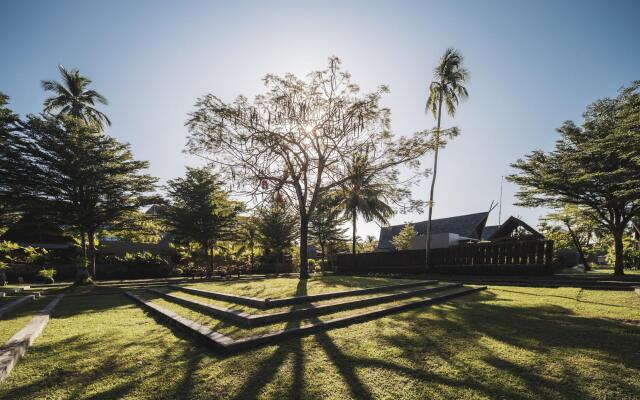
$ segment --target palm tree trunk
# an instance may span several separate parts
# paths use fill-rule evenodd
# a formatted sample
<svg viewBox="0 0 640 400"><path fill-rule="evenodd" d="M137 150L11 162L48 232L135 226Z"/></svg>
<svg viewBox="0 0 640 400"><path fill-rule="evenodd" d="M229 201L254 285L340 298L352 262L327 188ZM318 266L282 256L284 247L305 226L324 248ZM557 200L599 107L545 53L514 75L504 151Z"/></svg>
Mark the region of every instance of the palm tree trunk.
<svg viewBox="0 0 640 400"><path fill-rule="evenodd" d="M356 228L357 218L357 214L355 211L352 216L352 254L355 255L356 253Z"/></svg>
<svg viewBox="0 0 640 400"><path fill-rule="evenodd" d="M442 93L439 95L438 115L436 133L436 145L434 159L434 164L433 173L430 191L430 196L428 206L428 219L426 237L425 260L426 266L426 270L430 270L430 263L429 254L431 247L431 226L433 206L434 192L437 173L437 169L440 132L441 123Z"/></svg>

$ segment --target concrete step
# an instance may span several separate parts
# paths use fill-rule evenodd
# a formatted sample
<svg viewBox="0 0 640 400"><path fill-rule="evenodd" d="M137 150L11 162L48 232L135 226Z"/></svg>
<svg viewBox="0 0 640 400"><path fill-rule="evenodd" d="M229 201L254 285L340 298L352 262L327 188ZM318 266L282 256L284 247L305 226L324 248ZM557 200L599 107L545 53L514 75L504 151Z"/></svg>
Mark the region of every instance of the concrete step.
<svg viewBox="0 0 640 400"><path fill-rule="evenodd" d="M366 288L349 290L304 296L296 296L276 299L266 298L267 299L251 297L240 296L227 293L217 292L191 288L177 285L169 285L169 288L180 290L192 294L213 299L225 301L233 303L247 305L255 308L266 309L298 304L315 302L330 299L376 293L420 286L437 284L438 280L424 280L392 285L377 286Z"/></svg>
<svg viewBox="0 0 640 400"><path fill-rule="evenodd" d="M340 311L366 307L418 296L425 294L461 287L460 283L447 283L431 287L361 299L355 299L332 304L316 305L300 308L293 308L280 312L264 314L252 314L215 306L207 303L174 295L155 289L146 289L150 292L161 296L171 301L206 313L227 321L246 327L250 327L268 325L277 322L329 314Z"/></svg>
<svg viewBox="0 0 640 400"><path fill-rule="evenodd" d="M131 292L125 293L133 300L151 312L155 316L162 318L172 324L182 328L202 340L209 346L220 353L233 353L257 347L280 342L295 337L304 336L331 329L339 328L379 318L388 315L427 305L439 303L485 289L485 287L478 288L463 288L438 296L423 298L410 302L381 309L329 320L316 322L298 327L281 330L265 334L239 339L234 339L214 331L209 328L143 298Z"/></svg>

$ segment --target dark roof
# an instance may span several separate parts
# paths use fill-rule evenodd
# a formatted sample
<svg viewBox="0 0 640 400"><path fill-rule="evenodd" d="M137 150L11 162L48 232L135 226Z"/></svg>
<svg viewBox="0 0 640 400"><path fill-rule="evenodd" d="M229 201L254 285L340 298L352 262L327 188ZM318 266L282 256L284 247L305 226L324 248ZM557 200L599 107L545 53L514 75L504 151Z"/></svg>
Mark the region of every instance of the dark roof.
<svg viewBox="0 0 640 400"><path fill-rule="evenodd" d="M432 225L431 234L454 233L464 237L479 239L486 223L489 212L483 212L472 214L432 220ZM394 248L391 243L391 239L398 234L405 224L381 228L378 246L378 249L388 250ZM412 224L418 235L426 235L427 221Z"/></svg>
<svg viewBox="0 0 640 400"><path fill-rule="evenodd" d="M494 226L486 227L482 236L483 240L487 240L492 241L497 240L514 239L510 236L518 227L522 227L526 231L532 236L538 238L543 238L543 235L526 223L515 217L511 216L502 224L498 226Z"/></svg>
<svg viewBox="0 0 640 400"><path fill-rule="evenodd" d="M493 226L485 226L485 227L482 234L482 240L490 240L490 239L500 227L500 225L495 225Z"/></svg>
<svg viewBox="0 0 640 400"><path fill-rule="evenodd" d="M63 230L57 224L26 214L20 220L13 225L0 237L0 241L5 240L17 243L24 246L31 245L35 247L46 247L53 245L70 246L74 244L73 239L65 235Z"/></svg>

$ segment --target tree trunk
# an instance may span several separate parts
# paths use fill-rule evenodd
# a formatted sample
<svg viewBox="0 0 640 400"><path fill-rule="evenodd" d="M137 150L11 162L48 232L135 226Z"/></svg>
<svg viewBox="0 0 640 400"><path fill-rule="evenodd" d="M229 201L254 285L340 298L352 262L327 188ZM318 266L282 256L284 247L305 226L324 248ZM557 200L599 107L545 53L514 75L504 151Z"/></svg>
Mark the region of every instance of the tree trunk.
<svg viewBox="0 0 640 400"><path fill-rule="evenodd" d="M439 144L441 121L442 94L440 94L439 100L437 124L436 131L436 145L434 157L434 164L432 180L430 190L428 218L426 237L425 260L427 272L430 268L430 262L429 255L431 247L431 226L433 206L434 192L437 173L437 169L439 148Z"/></svg>
<svg viewBox="0 0 640 400"><path fill-rule="evenodd" d="M214 244L207 248L209 249L210 253L207 271L208 278L210 278L213 276L214 266Z"/></svg>
<svg viewBox="0 0 640 400"><path fill-rule="evenodd" d="M357 214L354 209L352 220L352 254L355 255L356 253L356 228L357 218Z"/></svg>
<svg viewBox="0 0 640 400"><path fill-rule="evenodd" d="M81 252L83 263L83 267L86 266L87 249L86 248L86 234L83 230L81 233Z"/></svg>
<svg viewBox="0 0 640 400"><path fill-rule="evenodd" d="M583 265L584 265L585 271L587 271L591 268L587 260L582 247L575 233L572 229L569 223L565 222L565 224L573 241L577 251L578 251L580 259Z"/></svg>
<svg viewBox="0 0 640 400"><path fill-rule="evenodd" d="M615 259L614 270L614 275L619 276L624 275L624 269L623 260L624 254L623 241L623 237L624 229L618 229L613 232L614 238Z"/></svg>
<svg viewBox="0 0 640 400"><path fill-rule="evenodd" d="M95 280L97 279L96 272L96 265L95 242L95 234L92 230L87 233L88 237L89 261L91 274L93 279Z"/></svg>
<svg viewBox="0 0 640 400"><path fill-rule="evenodd" d="M301 216L300 223L300 244L299 248L300 254L300 279L306 279L309 277L308 266L308 256L307 252L308 236L308 216Z"/></svg>
<svg viewBox="0 0 640 400"><path fill-rule="evenodd" d="M326 247L323 241L320 242L322 256L321 257L321 272L324 272L325 258L325 247Z"/></svg>

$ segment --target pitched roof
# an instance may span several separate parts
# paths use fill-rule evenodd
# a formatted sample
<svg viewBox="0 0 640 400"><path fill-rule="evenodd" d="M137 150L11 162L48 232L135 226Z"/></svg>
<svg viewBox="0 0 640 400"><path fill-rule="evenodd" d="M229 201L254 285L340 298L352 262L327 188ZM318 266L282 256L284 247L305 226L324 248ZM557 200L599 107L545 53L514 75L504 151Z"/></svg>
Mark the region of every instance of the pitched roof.
<svg viewBox="0 0 640 400"><path fill-rule="evenodd" d="M516 217L510 216L502 225L484 227L486 228L482 235L482 240L491 240L489 241L498 240L511 239L512 233L519 227L523 228L526 231L533 237L542 238L544 236L532 227Z"/></svg>
<svg viewBox="0 0 640 400"><path fill-rule="evenodd" d="M485 227L482 234L482 240L490 240L491 237L497 232L500 227L500 225L495 225L491 226L485 226Z"/></svg>
<svg viewBox="0 0 640 400"><path fill-rule="evenodd" d="M490 212L482 212L473 214L431 220L432 225L431 234L454 233L464 237L479 239ZM405 224L381 228L378 246L378 249L386 250L393 249L391 239L398 234ZM412 224L418 235L426 235L427 221L424 221Z"/></svg>

